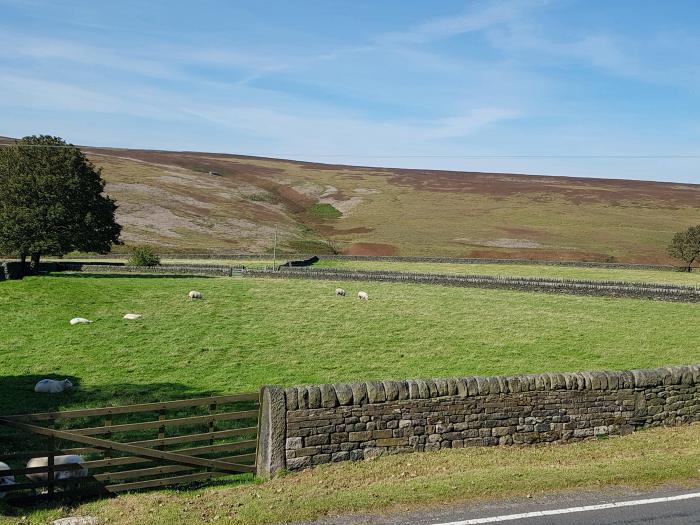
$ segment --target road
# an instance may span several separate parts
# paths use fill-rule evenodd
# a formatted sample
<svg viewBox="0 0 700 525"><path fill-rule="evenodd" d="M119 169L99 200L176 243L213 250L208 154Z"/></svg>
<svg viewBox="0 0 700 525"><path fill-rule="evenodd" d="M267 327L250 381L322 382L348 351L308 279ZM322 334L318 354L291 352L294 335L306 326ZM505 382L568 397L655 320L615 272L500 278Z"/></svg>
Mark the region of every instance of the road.
<svg viewBox="0 0 700 525"><path fill-rule="evenodd" d="M299 525L474 525L490 523L502 523L511 525L624 525L640 523L646 525L700 525L700 486L689 489L664 489L652 491L621 490L533 497L526 499L473 504L450 505L402 514L375 515L363 514L329 517Z"/></svg>

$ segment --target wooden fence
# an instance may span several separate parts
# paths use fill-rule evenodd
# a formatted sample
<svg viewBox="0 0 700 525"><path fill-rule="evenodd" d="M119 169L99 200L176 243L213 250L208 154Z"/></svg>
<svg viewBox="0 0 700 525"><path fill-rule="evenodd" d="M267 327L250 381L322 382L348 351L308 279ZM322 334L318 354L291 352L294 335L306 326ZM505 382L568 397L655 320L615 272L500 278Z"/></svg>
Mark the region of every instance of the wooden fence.
<svg viewBox="0 0 700 525"><path fill-rule="evenodd" d="M0 490L8 502L13 503L59 497L63 498L101 494L105 495L128 491L203 481L223 476L255 472L260 403L258 393L250 393L164 402L102 408L20 415L0 416L0 460L10 467L11 471L0 471L0 477L14 476L14 484L0 485ZM60 456L76 454L83 458L82 465L60 465ZM38 457L46 458L47 466L27 468L27 460Z"/></svg>

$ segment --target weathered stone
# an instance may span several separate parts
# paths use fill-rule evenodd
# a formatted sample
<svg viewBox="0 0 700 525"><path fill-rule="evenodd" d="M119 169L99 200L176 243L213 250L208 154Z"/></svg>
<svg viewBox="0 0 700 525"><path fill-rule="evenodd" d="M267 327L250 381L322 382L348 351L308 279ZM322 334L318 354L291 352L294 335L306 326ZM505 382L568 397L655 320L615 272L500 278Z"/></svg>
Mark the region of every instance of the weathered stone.
<svg viewBox="0 0 700 525"><path fill-rule="evenodd" d="M382 381L383 385L385 394L385 399L388 403L388 401L395 401L399 399L399 383L394 381Z"/></svg>
<svg viewBox="0 0 700 525"><path fill-rule="evenodd" d="M425 380L417 379L416 383L418 387L419 395L421 399L426 399L430 398L430 391L428 386Z"/></svg>
<svg viewBox="0 0 700 525"><path fill-rule="evenodd" d="M466 397L469 395L468 388L468 378L460 378L456 380L457 395L461 397Z"/></svg>
<svg viewBox="0 0 700 525"><path fill-rule="evenodd" d="M475 379L477 383L478 389L478 394L481 395L488 395L490 392L489 383L486 377L477 376Z"/></svg>
<svg viewBox="0 0 700 525"><path fill-rule="evenodd" d="M321 408L330 408L335 407L338 403L336 392L333 385L328 384L324 384L319 386L321 399L320 398Z"/></svg>
<svg viewBox="0 0 700 525"><path fill-rule="evenodd" d="M304 443L306 447L324 445L328 444L330 440L330 436L327 434L317 434L304 438Z"/></svg>
<svg viewBox="0 0 700 525"><path fill-rule="evenodd" d="M308 394L308 408L310 409L321 408L321 393L320 388L316 385L309 385L306 387Z"/></svg>
<svg viewBox="0 0 700 525"><path fill-rule="evenodd" d="M101 521L97 518L92 516L77 516L75 517L69 517L61 518L51 521L51 525L99 525Z"/></svg>
<svg viewBox="0 0 700 525"><path fill-rule="evenodd" d="M335 384L334 387L336 395L339 405L343 406L352 404L353 400L353 392L351 386L348 384Z"/></svg>
<svg viewBox="0 0 700 525"><path fill-rule="evenodd" d="M409 392L409 398L413 400L414 399L420 399L420 394L418 386L417 381L413 380L407 380L407 384Z"/></svg>
<svg viewBox="0 0 700 525"><path fill-rule="evenodd" d="M466 377L467 391L468 396L475 396L479 394L479 391L477 382L477 378L472 376Z"/></svg>
<svg viewBox="0 0 700 525"><path fill-rule="evenodd" d="M355 406L363 405L367 403L367 391L365 383L361 382L356 382L350 384L353 396L353 402Z"/></svg>
<svg viewBox="0 0 700 525"><path fill-rule="evenodd" d="M372 437L372 431L362 431L358 432L349 432L349 442L361 442L370 440Z"/></svg>
<svg viewBox="0 0 700 525"><path fill-rule="evenodd" d="M383 383L380 381L367 381L366 385L368 400L370 404L380 403L386 400Z"/></svg>
<svg viewBox="0 0 700 525"><path fill-rule="evenodd" d="M434 382L437 388L438 394L441 398L448 395L448 389L447 380L445 379L435 379Z"/></svg>
<svg viewBox="0 0 700 525"><path fill-rule="evenodd" d="M434 398L439 397L439 392L437 386L437 385L434 380L430 379L426 379L425 383L428 389L429 395L430 398Z"/></svg>
<svg viewBox="0 0 700 525"><path fill-rule="evenodd" d="M264 478L269 478L285 467L286 463L286 416L287 410L285 394L283 389L275 386L267 386L262 388L262 406L259 427L258 445L256 465L257 475Z"/></svg>
<svg viewBox="0 0 700 525"><path fill-rule="evenodd" d="M409 399L409 392L408 385L406 381L398 381L397 384L398 391L398 395L397 399L400 400L405 400Z"/></svg>
<svg viewBox="0 0 700 525"><path fill-rule="evenodd" d="M286 448L289 450L293 450L298 449L303 447L303 438L301 437L290 437L286 439Z"/></svg>
<svg viewBox="0 0 700 525"><path fill-rule="evenodd" d="M296 410L298 407L298 402L297 389L293 387L285 389L285 396L287 408L289 410Z"/></svg>

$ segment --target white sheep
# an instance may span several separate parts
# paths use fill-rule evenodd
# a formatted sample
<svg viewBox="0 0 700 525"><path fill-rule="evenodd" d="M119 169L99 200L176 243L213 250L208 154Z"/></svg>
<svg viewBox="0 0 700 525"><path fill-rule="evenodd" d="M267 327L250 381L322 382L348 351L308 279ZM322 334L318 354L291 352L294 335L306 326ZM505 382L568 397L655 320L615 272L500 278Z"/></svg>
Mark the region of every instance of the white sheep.
<svg viewBox="0 0 700 525"><path fill-rule="evenodd" d="M335 292L336 296L340 296L344 297L346 295L346 291L342 288L336 288Z"/></svg>
<svg viewBox="0 0 700 525"><path fill-rule="evenodd" d="M69 321L70 325L85 324L89 324L93 322L85 318L77 317L75 318L74 318Z"/></svg>
<svg viewBox="0 0 700 525"><path fill-rule="evenodd" d="M16 483L14 475L7 475L5 476L0 476L0 499L4 497L7 494L2 489L3 485L4 486L12 485ZM10 467L4 462L0 462L0 475L4 471L11 471Z"/></svg>
<svg viewBox="0 0 700 525"><path fill-rule="evenodd" d="M358 297L359 299L367 301L368 299L368 293L363 291L359 291L358 293Z"/></svg>
<svg viewBox="0 0 700 525"><path fill-rule="evenodd" d="M81 468L66 470L55 471L54 476L54 480L62 480L87 477L88 473L88 469L83 465L85 460L79 455L62 455L54 457L54 466L77 464ZM31 458L27 464L27 468L48 467L48 457ZM48 481L48 472L26 473L26 477L35 482L44 482Z"/></svg>
<svg viewBox="0 0 700 525"><path fill-rule="evenodd" d="M128 320L136 320L141 318L143 316L140 314L128 313L123 316L123 319Z"/></svg>
<svg viewBox="0 0 700 525"><path fill-rule="evenodd" d="M198 291L193 291L190 291L188 295L188 300L198 299L202 299L203 297L202 293Z"/></svg>
<svg viewBox="0 0 700 525"><path fill-rule="evenodd" d="M69 379L65 379L61 381L49 379L43 379L35 384L34 391L38 393L60 393L73 388L73 384Z"/></svg>

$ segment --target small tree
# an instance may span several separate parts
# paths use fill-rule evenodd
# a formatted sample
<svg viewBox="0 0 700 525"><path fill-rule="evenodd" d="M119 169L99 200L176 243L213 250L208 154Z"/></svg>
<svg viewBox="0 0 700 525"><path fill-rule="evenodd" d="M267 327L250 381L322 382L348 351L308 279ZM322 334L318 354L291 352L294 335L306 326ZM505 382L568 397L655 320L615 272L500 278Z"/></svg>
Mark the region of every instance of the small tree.
<svg viewBox="0 0 700 525"><path fill-rule="evenodd" d="M685 262L687 266L685 268L688 272L692 271L692 265L696 260L700 260L700 225L688 228L686 231L676 233L673 238L667 250L669 255Z"/></svg>
<svg viewBox="0 0 700 525"><path fill-rule="evenodd" d="M43 136L25 137L12 146L0 148L0 252L18 255L24 263L27 256L31 257L30 273L37 272L41 255L61 255L76 250L108 254L113 244L118 244L121 226L115 222L115 202L103 194L105 184L100 173L79 149L57 137Z"/></svg>
<svg viewBox="0 0 700 525"><path fill-rule="evenodd" d="M127 263L133 266L148 267L160 265L160 258L150 246L144 245L136 246L131 249L131 255Z"/></svg>

